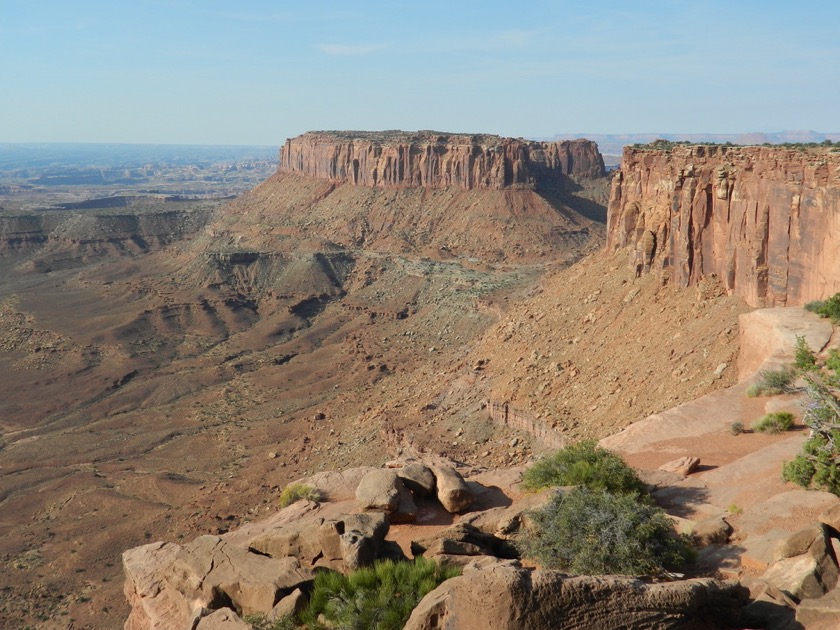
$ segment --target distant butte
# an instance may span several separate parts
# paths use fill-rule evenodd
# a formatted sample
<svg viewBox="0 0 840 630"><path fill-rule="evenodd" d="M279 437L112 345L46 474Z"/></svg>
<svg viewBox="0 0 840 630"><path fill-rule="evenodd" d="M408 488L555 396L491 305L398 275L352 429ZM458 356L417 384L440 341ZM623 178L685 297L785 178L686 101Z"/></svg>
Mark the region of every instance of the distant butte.
<svg viewBox="0 0 840 630"><path fill-rule="evenodd" d="M371 187L411 187L442 188L454 186L467 190L480 189L536 189L544 180L556 180L562 176L589 179L605 176L604 162L595 143L584 139L558 142L539 142L481 134L455 134L430 131L407 132L401 131L364 132L354 131L316 131L287 140L280 153L279 171L305 174L316 178Z"/></svg>

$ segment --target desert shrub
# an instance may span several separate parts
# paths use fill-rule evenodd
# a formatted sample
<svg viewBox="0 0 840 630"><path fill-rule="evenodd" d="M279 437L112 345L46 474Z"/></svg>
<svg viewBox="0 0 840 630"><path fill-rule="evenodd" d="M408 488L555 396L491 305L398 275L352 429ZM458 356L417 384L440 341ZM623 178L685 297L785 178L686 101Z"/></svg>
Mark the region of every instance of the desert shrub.
<svg viewBox="0 0 840 630"><path fill-rule="evenodd" d="M595 489L607 490L611 492L647 495L646 487L633 470L616 454L598 446L594 440L585 440L561 449L538 461L523 473L523 485L528 490L535 491L547 487L580 485Z"/></svg>
<svg viewBox="0 0 840 630"><path fill-rule="evenodd" d="M815 488L824 490L840 496L840 403L822 382L815 376L808 375L806 379L810 401L806 407L803 419L804 424L811 429L810 435L803 445L802 452L793 460L786 463L783 469L783 478L806 488Z"/></svg>
<svg viewBox="0 0 840 630"><path fill-rule="evenodd" d="M757 432L772 434L778 434L788 430L793 426L794 418L794 414L787 412L772 412L763 416L753 424L752 429Z"/></svg>
<svg viewBox="0 0 840 630"><path fill-rule="evenodd" d="M803 308L810 312L818 313L820 308L824 305L824 301L812 301L805 304Z"/></svg>
<svg viewBox="0 0 840 630"><path fill-rule="evenodd" d="M730 424L730 433L733 435L738 435L744 433L745 429L744 425L741 421L736 421Z"/></svg>
<svg viewBox="0 0 840 630"><path fill-rule="evenodd" d="M279 499L279 503L280 507L285 507L299 500L307 500L317 502L322 499L322 493L314 487L304 484L295 483L287 485L281 493Z"/></svg>
<svg viewBox="0 0 840 630"><path fill-rule="evenodd" d="M797 335L796 339L794 365L796 369L802 372L814 371L819 369L817 363L816 356L807 343L804 336Z"/></svg>
<svg viewBox="0 0 840 630"><path fill-rule="evenodd" d="M831 348L829 352L824 364L828 371L829 372L826 378L829 384L835 387L840 386L840 352L835 348Z"/></svg>
<svg viewBox="0 0 840 630"><path fill-rule="evenodd" d="M690 559L692 552L685 539L674 534L672 523L663 510L653 505L639 502L630 494L614 494L601 489L579 487L567 493L557 493L545 507L531 513L532 524L517 541L524 555L537 561L545 567L586 575L611 574L634 575L652 575L682 568Z"/></svg>
<svg viewBox="0 0 840 630"><path fill-rule="evenodd" d="M840 293L836 293L821 303L821 305L816 310L817 314L823 317L830 318L835 323L840 322Z"/></svg>
<svg viewBox="0 0 840 630"><path fill-rule="evenodd" d="M433 561L420 557L411 562L379 561L372 566L360 569L347 575L333 572L320 572L316 577L309 606L301 615L301 619L310 629L339 628L350 630L399 630L404 626L412 611L423 597L445 580L460 574L460 570L455 568L441 568Z"/></svg>
<svg viewBox="0 0 840 630"><path fill-rule="evenodd" d="M770 396L784 393L790 391L796 374L789 367L782 367L778 369L769 369L760 371L757 382L750 386L746 392L748 397Z"/></svg>

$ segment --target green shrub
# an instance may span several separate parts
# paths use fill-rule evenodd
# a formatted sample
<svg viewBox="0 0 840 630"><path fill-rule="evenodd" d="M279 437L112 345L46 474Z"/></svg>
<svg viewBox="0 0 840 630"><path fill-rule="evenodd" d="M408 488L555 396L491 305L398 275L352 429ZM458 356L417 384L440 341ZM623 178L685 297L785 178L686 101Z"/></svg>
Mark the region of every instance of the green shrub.
<svg viewBox="0 0 840 630"><path fill-rule="evenodd" d="M803 423L811 429L810 435L803 445L802 452L791 461L786 463L783 469L783 478L806 488L814 488L824 490L840 496L840 403L822 382L817 377L808 375L805 379L808 383L808 393L811 401L806 407L803 419Z"/></svg>
<svg viewBox="0 0 840 630"><path fill-rule="evenodd" d="M791 413L787 412L772 412L763 416L753 424L752 429L757 432L771 434L777 434L789 430L793 425L795 416Z"/></svg>
<svg viewBox="0 0 840 630"><path fill-rule="evenodd" d="M309 606L300 617L309 629L336 628L351 630L399 630L404 626L412 611L423 597L445 580L460 574L460 570L455 568L441 568L433 561L420 557L411 562L381 561L346 575L333 572L322 572L316 576Z"/></svg>
<svg viewBox="0 0 840 630"><path fill-rule="evenodd" d="M639 502L630 494L615 494L602 490L579 487L566 494L559 493L543 508L531 513L532 524L517 542L525 556L536 560L545 567L586 575L612 574L633 575L653 575L684 567L693 554L685 538L680 538L674 533L672 523L663 510L653 505Z"/></svg>
<svg viewBox="0 0 840 630"><path fill-rule="evenodd" d="M736 421L730 424L730 433L733 435L738 435L744 433L745 429L744 425L741 421Z"/></svg>
<svg viewBox="0 0 840 630"><path fill-rule="evenodd" d="M633 470L617 455L598 446L594 440L586 440L561 449L554 453L538 461L523 473L523 485L527 490L534 491L547 487L580 485L595 489L601 489L613 492L647 495L646 487Z"/></svg>
<svg viewBox="0 0 840 630"><path fill-rule="evenodd" d="M835 347L829 350L828 355L825 361L825 366L829 371L827 378L829 384L835 387L840 386L840 353Z"/></svg>
<svg viewBox="0 0 840 630"><path fill-rule="evenodd" d="M795 375L794 371L787 367L782 367L778 369L769 369L760 371L757 382L752 385L748 388L746 393L748 397L770 396L785 393L791 391Z"/></svg>
<svg viewBox="0 0 840 630"><path fill-rule="evenodd" d="M816 311L820 316L830 318L835 323L840 322L840 293L836 293L820 304Z"/></svg>
<svg viewBox="0 0 840 630"><path fill-rule="evenodd" d="M825 303L821 301L812 301L805 304L803 308L809 312L818 313Z"/></svg>
<svg viewBox="0 0 840 630"><path fill-rule="evenodd" d="M797 335L796 339L794 365L796 369L802 372L806 372L818 370L817 360L814 353L808 345L804 336Z"/></svg>
<svg viewBox="0 0 840 630"><path fill-rule="evenodd" d="M285 507L299 500L305 500L317 502L322 500L322 493L314 487L304 484L295 483L287 485L281 493L279 499L279 503L280 507Z"/></svg>

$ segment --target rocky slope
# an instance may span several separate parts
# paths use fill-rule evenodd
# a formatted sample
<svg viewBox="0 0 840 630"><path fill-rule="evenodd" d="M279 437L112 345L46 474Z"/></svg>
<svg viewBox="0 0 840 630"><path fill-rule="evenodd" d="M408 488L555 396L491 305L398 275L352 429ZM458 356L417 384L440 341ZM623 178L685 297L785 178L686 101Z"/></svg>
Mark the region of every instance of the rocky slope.
<svg viewBox="0 0 840 630"><path fill-rule="evenodd" d="M416 186L435 189L451 186L467 190L481 189L532 188L563 175L578 178L599 178L605 176L604 163L595 143L585 140L538 142L487 135L448 134L430 131L410 132L388 131L384 132L312 132L287 140L280 153L279 171L304 174L336 182L345 182L373 187L407 187Z"/></svg>
<svg viewBox="0 0 840 630"><path fill-rule="evenodd" d="M804 432L732 435L727 428L735 420L749 421L770 409L801 413L801 394L761 399L746 398L743 390L759 369L793 360L796 334L804 334L814 349L831 347L833 326L800 309L767 309L742 315L741 383L647 418L602 441L634 463L651 486L654 499L671 514L679 531L691 535L700 553L690 578L655 583L624 577L578 577L521 565L510 542L527 520L527 510L543 505L551 493L522 494L520 468L490 470L451 463L427 453L423 464L412 454L383 468L368 467L319 473L303 480L329 498L319 503L300 502L221 537L203 536L183 544L157 542L129 550L123 556L127 597L133 606L126 630L172 627L249 627L236 616L263 613L273 620L302 605L316 568L349 571L378 557L424 556L444 564L464 567L464 575L444 583L420 602L405 627L426 630L489 628L561 628L571 630L649 627L808 629L833 629L840 610L837 556L840 545L840 499L828 493L802 490L780 481L781 464L801 448ZM694 466L677 472L679 462L695 459ZM460 502L450 502L456 487Z"/></svg>
<svg viewBox="0 0 840 630"><path fill-rule="evenodd" d="M701 278L716 274L729 292L739 295L752 306L797 305L829 296L840 289L840 241L838 237L840 209L840 152L826 148L739 147L696 145L626 147L620 172L614 180L609 206L608 249L629 248L633 266L641 273L653 270L682 287L697 283Z"/></svg>

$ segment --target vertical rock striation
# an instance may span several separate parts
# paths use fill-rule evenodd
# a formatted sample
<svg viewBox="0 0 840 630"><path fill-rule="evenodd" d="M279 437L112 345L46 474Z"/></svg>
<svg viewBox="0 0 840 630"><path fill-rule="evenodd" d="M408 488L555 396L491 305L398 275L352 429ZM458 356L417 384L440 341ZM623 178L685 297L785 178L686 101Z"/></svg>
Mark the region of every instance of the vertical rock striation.
<svg viewBox="0 0 840 630"><path fill-rule="evenodd" d="M301 173L318 178L372 187L421 187L432 188L459 187L466 190L479 189L534 188L544 181L566 176L591 179L605 176L604 163L595 143L587 140L552 142L538 142L487 135L450 134L427 131L413 133L396 131L376 132L309 132L286 141L280 153L279 171Z"/></svg>
<svg viewBox="0 0 840 630"><path fill-rule="evenodd" d="M674 145L662 147L627 147L624 151L621 168L613 182L608 211L608 250L631 248L637 274L653 270L681 286L689 286L714 273L731 293L737 294L752 306L796 306L840 292L840 153L828 148L742 147L694 145Z"/></svg>

